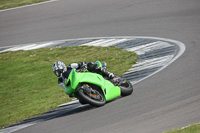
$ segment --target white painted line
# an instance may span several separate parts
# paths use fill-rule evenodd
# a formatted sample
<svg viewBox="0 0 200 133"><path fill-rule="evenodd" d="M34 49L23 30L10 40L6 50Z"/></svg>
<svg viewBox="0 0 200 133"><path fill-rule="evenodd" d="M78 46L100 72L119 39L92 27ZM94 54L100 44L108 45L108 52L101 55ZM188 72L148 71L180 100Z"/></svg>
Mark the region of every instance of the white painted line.
<svg viewBox="0 0 200 133"><path fill-rule="evenodd" d="M106 47L118 44L119 43L125 42L126 41L130 39L101 39L99 40L98 40L91 42L83 44L81 45L94 46L99 46Z"/></svg>
<svg viewBox="0 0 200 133"><path fill-rule="evenodd" d="M73 100L73 101L59 105L59 107L66 106L73 104L79 103L79 100Z"/></svg>
<svg viewBox="0 0 200 133"><path fill-rule="evenodd" d="M12 8L1 10L0 11L1 12L3 12L17 9L28 7L39 5L53 2L57 1L59 0L49 0L51 1L47 1L33 4L23 6Z"/></svg>
<svg viewBox="0 0 200 133"><path fill-rule="evenodd" d="M31 47L25 48L22 50L31 50L45 47L53 44L52 42L48 42L50 43L41 44Z"/></svg>
<svg viewBox="0 0 200 133"><path fill-rule="evenodd" d="M36 44L31 44L33 45L21 46L15 47L5 50L7 51L11 51L24 50L24 49L36 46Z"/></svg>
<svg viewBox="0 0 200 133"><path fill-rule="evenodd" d="M121 43L129 40L131 39L114 39L116 40L103 44L102 44L99 46L106 47L118 44L119 43Z"/></svg>
<svg viewBox="0 0 200 133"><path fill-rule="evenodd" d="M117 39L106 39L103 41L95 44L92 46L106 46L107 44L108 43L113 42Z"/></svg>
<svg viewBox="0 0 200 133"><path fill-rule="evenodd" d="M50 42L49 43L39 44L34 44L23 46L18 46L11 48L1 51L2 52L11 51L24 50L29 50L36 49L48 46L53 44L55 43Z"/></svg>
<svg viewBox="0 0 200 133"><path fill-rule="evenodd" d="M133 51L137 53L139 55L145 54L147 52L154 51L152 50L160 49L172 46L174 46L166 42L157 41L157 42L149 43L144 45L133 47L126 50L130 51Z"/></svg>
<svg viewBox="0 0 200 133"><path fill-rule="evenodd" d="M139 50L146 47L153 46L160 43L159 42L158 40L157 42L149 43L147 43L147 44L134 47L134 44L132 48L125 49L128 51L134 51Z"/></svg>
<svg viewBox="0 0 200 133"><path fill-rule="evenodd" d="M114 41L116 39L103 39L99 40L91 42L84 44L82 45L95 46L100 46L104 44L105 46L106 43Z"/></svg>
<svg viewBox="0 0 200 133"><path fill-rule="evenodd" d="M91 46L96 45L94 44L99 43L105 40L103 39L101 39L99 40L94 41L87 43L81 45L85 46L83 45Z"/></svg>
<svg viewBox="0 0 200 133"><path fill-rule="evenodd" d="M38 123L36 122L32 122L30 123L22 124L20 125L7 128L3 129L0 130L0 133L11 133L19 130L33 125Z"/></svg>

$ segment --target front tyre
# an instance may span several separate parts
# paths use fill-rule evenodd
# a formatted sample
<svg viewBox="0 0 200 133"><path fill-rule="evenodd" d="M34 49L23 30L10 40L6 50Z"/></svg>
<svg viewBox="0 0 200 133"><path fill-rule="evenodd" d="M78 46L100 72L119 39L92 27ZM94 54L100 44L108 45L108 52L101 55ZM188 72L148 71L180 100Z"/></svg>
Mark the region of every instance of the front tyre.
<svg viewBox="0 0 200 133"><path fill-rule="evenodd" d="M80 100L79 101L86 103L87 103L93 106L97 106L97 107L105 105L106 101L104 95L100 89L101 88L95 87L93 87L93 88L86 84L85 84L79 88L77 92L77 94Z"/></svg>

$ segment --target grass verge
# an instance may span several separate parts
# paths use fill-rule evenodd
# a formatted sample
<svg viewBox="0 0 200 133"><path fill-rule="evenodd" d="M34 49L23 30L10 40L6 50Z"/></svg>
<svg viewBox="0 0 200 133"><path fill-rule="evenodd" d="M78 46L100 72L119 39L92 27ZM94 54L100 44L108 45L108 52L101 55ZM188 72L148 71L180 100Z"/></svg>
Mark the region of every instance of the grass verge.
<svg viewBox="0 0 200 133"><path fill-rule="evenodd" d="M196 124L195 124L187 127L183 129L175 129L164 133L200 133L200 123Z"/></svg>
<svg viewBox="0 0 200 133"><path fill-rule="evenodd" d="M74 47L50 48L44 48L35 50L27 51L20 51L12 52L0 53L0 104L0 128L7 125L22 121L24 119L39 115L49 110L56 108L60 104L67 102L72 100L64 93L64 91L57 83L57 79L52 70L52 66L54 62L60 60L66 63L66 65L75 62L80 62L85 61L89 62L98 60L102 62L105 61L108 65L108 70L117 74L121 75L129 69L136 62L137 56L135 53L126 51L115 47L99 47L79 46Z"/></svg>
<svg viewBox="0 0 200 133"><path fill-rule="evenodd" d="M0 0L0 10L11 8L22 6L32 4L41 2L45 1L49 1L47 0Z"/></svg>

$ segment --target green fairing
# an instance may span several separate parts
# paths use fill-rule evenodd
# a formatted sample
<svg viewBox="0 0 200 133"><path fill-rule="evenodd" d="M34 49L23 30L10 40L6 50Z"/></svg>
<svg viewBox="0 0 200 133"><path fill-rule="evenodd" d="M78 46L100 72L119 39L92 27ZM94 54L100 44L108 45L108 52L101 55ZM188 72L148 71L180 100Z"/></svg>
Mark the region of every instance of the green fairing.
<svg viewBox="0 0 200 133"><path fill-rule="evenodd" d="M110 81L104 79L101 75L94 73L89 72L77 73L75 69L72 69L72 70L68 78L66 83L65 84L65 90L66 94L71 95L69 96L74 96L76 97L75 93L77 89L81 86L81 83L88 83L93 84L99 86L104 94L106 101L112 100L113 99L121 95L121 91L119 87L118 86L114 86Z"/></svg>

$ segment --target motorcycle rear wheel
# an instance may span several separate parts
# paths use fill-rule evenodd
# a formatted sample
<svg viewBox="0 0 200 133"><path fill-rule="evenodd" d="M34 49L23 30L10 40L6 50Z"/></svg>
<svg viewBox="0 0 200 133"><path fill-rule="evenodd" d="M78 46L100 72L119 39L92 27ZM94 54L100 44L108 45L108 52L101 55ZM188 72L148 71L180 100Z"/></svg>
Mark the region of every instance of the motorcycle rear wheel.
<svg viewBox="0 0 200 133"><path fill-rule="evenodd" d="M133 90L133 87L131 83L125 79L124 79L123 83L119 86L121 90L121 96L127 96L131 94L132 94Z"/></svg>
<svg viewBox="0 0 200 133"><path fill-rule="evenodd" d="M119 82L115 83L112 83L116 86L119 86L121 90L121 95L122 97L126 96L131 95L133 91L133 87L131 83L129 83L131 82L127 80L121 76L120 76L116 74L115 73L115 78L120 78Z"/></svg>

